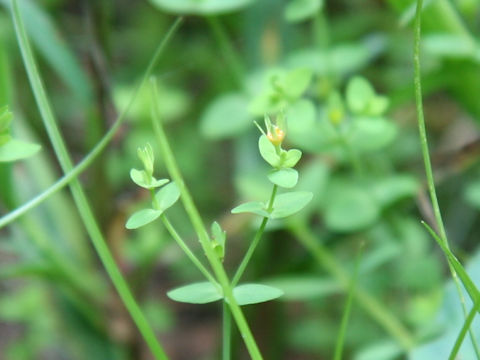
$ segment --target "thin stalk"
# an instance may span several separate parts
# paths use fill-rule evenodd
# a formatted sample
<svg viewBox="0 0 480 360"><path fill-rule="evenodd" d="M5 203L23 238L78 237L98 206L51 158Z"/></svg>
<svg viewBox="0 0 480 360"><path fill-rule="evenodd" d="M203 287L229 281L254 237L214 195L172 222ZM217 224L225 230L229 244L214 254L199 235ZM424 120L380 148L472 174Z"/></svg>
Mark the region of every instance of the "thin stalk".
<svg viewBox="0 0 480 360"><path fill-rule="evenodd" d="M243 78L244 72L243 67L234 48L233 47L223 26L220 20L215 16L209 16L206 18L215 38L218 43L232 75L239 88L243 90L244 86Z"/></svg>
<svg viewBox="0 0 480 360"><path fill-rule="evenodd" d="M167 360L168 358L136 301L112 256L94 217L78 178L71 181L70 187L75 203L94 246L105 268L120 296L125 306L155 358L161 360ZM18 42L27 73L41 116L54 149L63 171L67 173L73 169L72 162L58 127L33 55L30 43L26 33L17 0L11 0L12 6L11 10Z"/></svg>
<svg viewBox="0 0 480 360"><path fill-rule="evenodd" d="M117 118L114 123L108 131L92 150L71 170L51 186L30 200L19 207L0 218L0 228L4 227L57 192L67 185L87 168L89 167L96 158L105 148L113 138L138 96L140 90L144 85L151 74L161 55L174 34L182 22L182 18L177 18L177 20L172 24L167 33L157 48L145 71L141 80L135 88L129 101L123 111Z"/></svg>
<svg viewBox="0 0 480 360"><path fill-rule="evenodd" d="M218 286L217 282L210 272L201 262L182 239L164 213L160 217L167 230L187 256L192 262L206 278L209 281L216 286Z"/></svg>
<svg viewBox="0 0 480 360"><path fill-rule="evenodd" d="M433 171L430 158L423 108L423 103L421 83L420 49L421 35L421 21L423 0L417 0L414 30L414 80L416 107L418 126L423 157L429 193L438 231L439 231L440 238L447 249L450 249L448 240L438 201L436 193ZM465 317L467 316L467 312L464 295L461 289L461 285L457 275L451 264L449 262L449 268L457 290ZM477 359L480 359L480 350L474 335L473 331L469 329L471 340L474 347Z"/></svg>
<svg viewBox="0 0 480 360"><path fill-rule="evenodd" d="M232 281L232 287L235 287L243 274L255 250L258 245L266 226L269 219L268 217L264 217L260 226L256 233L254 238L251 243L235 274ZM272 191L267 208L267 212L272 211L273 207L274 200L278 189L278 185L274 185Z"/></svg>
<svg viewBox="0 0 480 360"><path fill-rule="evenodd" d="M252 359L257 360L263 359L253 336L241 309L233 295L233 291L224 268L214 251L207 231L188 189L185 184L183 177L179 169L162 125L157 102L154 100L158 99L158 92L155 81L152 81L151 93L152 105L152 122L153 128L164 157L165 164L170 176L179 188L182 202L186 211L195 230L206 256L223 291L224 297L228 304L250 355Z"/></svg>
<svg viewBox="0 0 480 360"><path fill-rule="evenodd" d="M288 223L288 229L303 246L310 252L320 265L336 279L345 290L347 290L351 281L349 275L341 265L336 261L334 257L319 241L307 226L303 222L290 220ZM409 332L393 314L383 305L362 288L356 287L354 290L354 296L359 305L400 344L406 350L413 348L415 342L412 336Z"/></svg>
<svg viewBox="0 0 480 360"><path fill-rule="evenodd" d="M456 340L448 359L451 360L455 360L462 344L465 338L466 334L470 328L473 321L475 317L477 312L480 311L480 298L478 298L474 304L468 315L465 320L461 330Z"/></svg>
<svg viewBox="0 0 480 360"><path fill-rule="evenodd" d="M354 295L355 290L358 278L359 270L359 265L361 260L364 243L360 245L356 259L353 278L352 278L349 290L341 323L335 349L334 360L341 360L346 333L348 323L353 303Z"/></svg>
<svg viewBox="0 0 480 360"><path fill-rule="evenodd" d="M222 360L231 360L231 318L227 303L224 300L222 303Z"/></svg>

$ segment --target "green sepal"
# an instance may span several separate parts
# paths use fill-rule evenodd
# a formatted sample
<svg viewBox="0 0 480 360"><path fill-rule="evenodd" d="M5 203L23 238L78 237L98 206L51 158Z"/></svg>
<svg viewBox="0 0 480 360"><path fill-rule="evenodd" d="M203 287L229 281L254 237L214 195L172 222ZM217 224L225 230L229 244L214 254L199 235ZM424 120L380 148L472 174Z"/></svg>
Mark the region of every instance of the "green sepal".
<svg viewBox="0 0 480 360"><path fill-rule="evenodd" d="M223 230L218 222L214 221L211 226L211 233L213 238L212 240L213 248L218 257L221 261L223 261L225 254L226 233L227 232Z"/></svg>

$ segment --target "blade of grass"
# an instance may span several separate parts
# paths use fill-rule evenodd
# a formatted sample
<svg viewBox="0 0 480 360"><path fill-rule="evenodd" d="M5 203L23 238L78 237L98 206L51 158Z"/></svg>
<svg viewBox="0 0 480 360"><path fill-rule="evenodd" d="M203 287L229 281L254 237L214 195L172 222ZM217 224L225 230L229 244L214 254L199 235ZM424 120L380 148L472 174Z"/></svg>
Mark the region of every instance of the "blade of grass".
<svg viewBox="0 0 480 360"><path fill-rule="evenodd" d="M462 344L465 338L466 334L470 328L476 313L480 311L480 298L478 298L474 304L468 315L465 320L461 330L456 340L448 359L451 360L455 360Z"/></svg>
<svg viewBox="0 0 480 360"><path fill-rule="evenodd" d="M152 353L156 359L164 360L168 358L136 301L112 256L94 217L80 183L78 179L73 179L70 186L76 205L94 246L106 270L126 307ZM38 70L23 23L17 0L11 0L11 10L18 42L31 86L43 121L57 157L65 174L73 169L73 165L58 127Z"/></svg>
<svg viewBox="0 0 480 360"><path fill-rule="evenodd" d="M423 0L417 0L417 4L414 29L414 82L416 106L417 117L420 140L430 198L435 218L441 241L446 249L449 249L449 244L438 201L436 193L433 171L430 158L423 108L423 103L421 81L420 50L422 9ZM449 268L457 290L465 318L467 315L467 311L463 294L455 270L449 262ZM477 359L480 359L480 350L472 330L469 330L472 343L474 347Z"/></svg>
<svg viewBox="0 0 480 360"><path fill-rule="evenodd" d="M96 158L105 148L113 138L137 98L141 88L143 87L153 70L164 50L181 23L182 18L178 18L170 28L156 50L148 65L146 70L141 80L135 88L130 99L125 108L115 121L115 122L109 130L97 144L73 169L69 171L55 183L44 191L19 207L0 218L0 228L5 226L14 221L31 209L35 207L70 183L74 179L82 173L85 169L89 167Z"/></svg>
<svg viewBox="0 0 480 360"><path fill-rule="evenodd" d="M163 155L166 167L170 176L179 188L181 196L181 200L199 239L201 245L217 279L222 288L224 296L227 302L251 357L255 360L259 360L263 359L255 340L241 309L233 295L233 290L230 284L228 277L222 264L215 253L209 236L204 224L187 187L175 159L162 124L157 102L154 100L158 99L158 92L156 83L152 78L151 87L152 115L152 125Z"/></svg>
<svg viewBox="0 0 480 360"><path fill-rule="evenodd" d="M340 327L336 345L335 349L334 360L341 360L342 358L343 347L345 339L347 327L353 303L355 289L357 284L358 277L359 271L359 267L363 251L364 243L361 243L356 258L354 273L352 278L350 287L348 293L344 311Z"/></svg>

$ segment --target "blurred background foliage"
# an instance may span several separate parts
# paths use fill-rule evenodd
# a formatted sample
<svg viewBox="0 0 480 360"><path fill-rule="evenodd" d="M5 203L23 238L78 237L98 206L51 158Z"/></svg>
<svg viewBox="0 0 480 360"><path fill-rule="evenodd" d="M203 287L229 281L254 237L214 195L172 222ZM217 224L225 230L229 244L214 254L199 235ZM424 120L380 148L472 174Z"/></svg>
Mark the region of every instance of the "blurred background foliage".
<svg viewBox="0 0 480 360"><path fill-rule="evenodd" d="M347 332L345 358L358 360L435 359L449 351L464 319L442 255L420 224L420 219L433 220L426 191L417 132L413 96L413 44L411 26L415 7L411 1L233 0L70 1L66 0L20 1L27 30L37 52L41 71L72 155L79 161L99 140L126 105L154 49L178 13L187 17L156 71L160 84L158 100L176 156L206 223L218 220L227 232L226 268L232 270L237 265L260 222L248 215L230 215L230 209L242 201L264 199L270 188L266 175L268 169L257 152L258 131L252 123L284 109L288 120L287 143L303 151L298 189L314 192L314 199L307 209L288 221L272 221L245 277L284 289L286 295L276 301L244 308L266 359L331 359L358 245L365 242L353 312ZM64 189L0 232L0 359L149 359L149 355L93 252L68 191ZM168 289L199 278L198 274L158 223L131 232L124 229L125 218L149 199L147 194L130 182L129 169L139 165L135 149L149 141L157 152L159 178L165 174L151 128L147 90L139 97L113 142L81 178L97 217L118 263L172 359L218 359L220 355L220 304L198 306L174 303L164 295ZM480 256L477 252L480 199L479 137L480 105L480 2L476 0L425 0L422 56L426 113L441 204L454 251L469 267L472 278L480 282ZM14 113L13 135L42 144L42 151L27 161L0 165L1 214L12 210L52 184L61 174L39 116L20 57L6 0L0 0L0 106L8 104ZM200 253L200 249L183 210L177 205L170 210L173 223ZM248 358L235 332L234 359ZM464 359L474 358L469 338L460 350ZM480 339L477 320L473 324Z"/></svg>

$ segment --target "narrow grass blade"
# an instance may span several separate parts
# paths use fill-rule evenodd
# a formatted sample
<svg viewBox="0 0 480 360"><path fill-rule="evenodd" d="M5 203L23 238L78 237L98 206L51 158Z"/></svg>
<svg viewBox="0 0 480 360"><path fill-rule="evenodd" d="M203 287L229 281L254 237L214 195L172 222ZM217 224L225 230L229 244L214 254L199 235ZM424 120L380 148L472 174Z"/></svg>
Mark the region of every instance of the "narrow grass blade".
<svg viewBox="0 0 480 360"><path fill-rule="evenodd" d="M476 315L476 313L480 311L480 298L477 298L473 306L465 320L461 330L456 340L448 359L453 360L457 359L457 355L468 331L469 330L474 319Z"/></svg>

